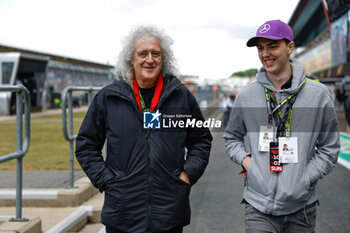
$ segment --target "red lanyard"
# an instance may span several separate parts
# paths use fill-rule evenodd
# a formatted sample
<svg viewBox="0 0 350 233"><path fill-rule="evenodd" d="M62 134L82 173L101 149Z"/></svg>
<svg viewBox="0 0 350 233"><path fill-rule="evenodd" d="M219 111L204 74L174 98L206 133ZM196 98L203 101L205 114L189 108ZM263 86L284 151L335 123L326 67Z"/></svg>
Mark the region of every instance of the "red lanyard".
<svg viewBox="0 0 350 233"><path fill-rule="evenodd" d="M152 99L150 111L153 112L158 103L163 89L163 84L164 84L162 75L160 73L159 76L157 80L156 86L153 98ZM139 87L135 76L134 75L133 82L133 87L134 95L140 111L142 114L142 108L141 104Z"/></svg>

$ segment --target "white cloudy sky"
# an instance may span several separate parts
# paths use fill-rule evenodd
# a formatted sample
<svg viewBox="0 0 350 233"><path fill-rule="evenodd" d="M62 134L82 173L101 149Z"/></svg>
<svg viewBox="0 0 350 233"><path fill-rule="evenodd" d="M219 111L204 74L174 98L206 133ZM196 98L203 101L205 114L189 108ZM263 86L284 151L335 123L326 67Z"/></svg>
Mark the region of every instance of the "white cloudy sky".
<svg viewBox="0 0 350 233"><path fill-rule="evenodd" d="M236 71L260 67L256 49L246 47L245 43L255 32L258 26L270 19L281 19L287 23L300 0L165 0L0 0L0 20L1 24L0 39L0 44L7 45L102 63L107 63L114 65L121 46L120 41L129 32L131 27L140 24L149 24L156 25L165 30L174 40L173 48L182 74L198 75L202 78L225 78Z"/></svg>

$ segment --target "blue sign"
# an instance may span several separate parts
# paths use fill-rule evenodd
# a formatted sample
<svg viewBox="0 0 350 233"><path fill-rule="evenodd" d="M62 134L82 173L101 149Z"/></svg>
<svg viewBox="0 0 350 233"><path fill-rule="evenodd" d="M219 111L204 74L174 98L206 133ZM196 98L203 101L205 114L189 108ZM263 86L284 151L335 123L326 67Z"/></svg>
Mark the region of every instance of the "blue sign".
<svg viewBox="0 0 350 233"><path fill-rule="evenodd" d="M144 112L143 117L143 128L146 129L160 129L161 127L161 112L160 114L158 109L156 112Z"/></svg>

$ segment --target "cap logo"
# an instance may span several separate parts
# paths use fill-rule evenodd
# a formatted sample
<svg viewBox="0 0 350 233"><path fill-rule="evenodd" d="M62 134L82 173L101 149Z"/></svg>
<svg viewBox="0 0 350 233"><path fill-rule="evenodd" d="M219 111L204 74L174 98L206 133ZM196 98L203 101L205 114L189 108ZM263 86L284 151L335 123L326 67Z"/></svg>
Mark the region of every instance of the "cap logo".
<svg viewBox="0 0 350 233"><path fill-rule="evenodd" d="M260 32L261 33L265 33L269 31L270 29L270 25L268 24L264 24L260 29L259 33Z"/></svg>

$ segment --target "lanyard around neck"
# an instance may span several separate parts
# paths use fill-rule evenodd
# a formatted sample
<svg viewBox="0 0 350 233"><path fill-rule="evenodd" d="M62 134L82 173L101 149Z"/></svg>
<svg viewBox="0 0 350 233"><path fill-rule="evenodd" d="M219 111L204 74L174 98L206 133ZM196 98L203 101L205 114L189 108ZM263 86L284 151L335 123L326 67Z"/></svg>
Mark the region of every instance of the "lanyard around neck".
<svg viewBox="0 0 350 233"><path fill-rule="evenodd" d="M146 105L143 98L140 89L139 91L139 95L140 99L141 107L144 112L147 111L151 110L150 109L146 107Z"/></svg>
<svg viewBox="0 0 350 233"><path fill-rule="evenodd" d="M272 91L265 88L265 95L267 106L269 118L268 119L268 126L272 126L273 113L277 111L278 117L279 115L280 122L277 129L277 137L281 136L282 133L283 135L283 131L284 129L285 136L289 137L290 135L290 131L292 114L294 109L294 105L296 100L297 94L302 90L306 83L306 79L304 79L304 81L302 85L298 90L298 91L289 96L279 104L277 103L277 99ZM280 108L287 103L287 107L284 116Z"/></svg>
<svg viewBox="0 0 350 233"><path fill-rule="evenodd" d="M145 103L143 99L135 76L133 79L133 87L134 95L140 111L141 113L150 110L152 113L156 107L159 101L163 88L164 83L162 75L160 74L157 80L155 91L153 96L150 109L147 109Z"/></svg>

